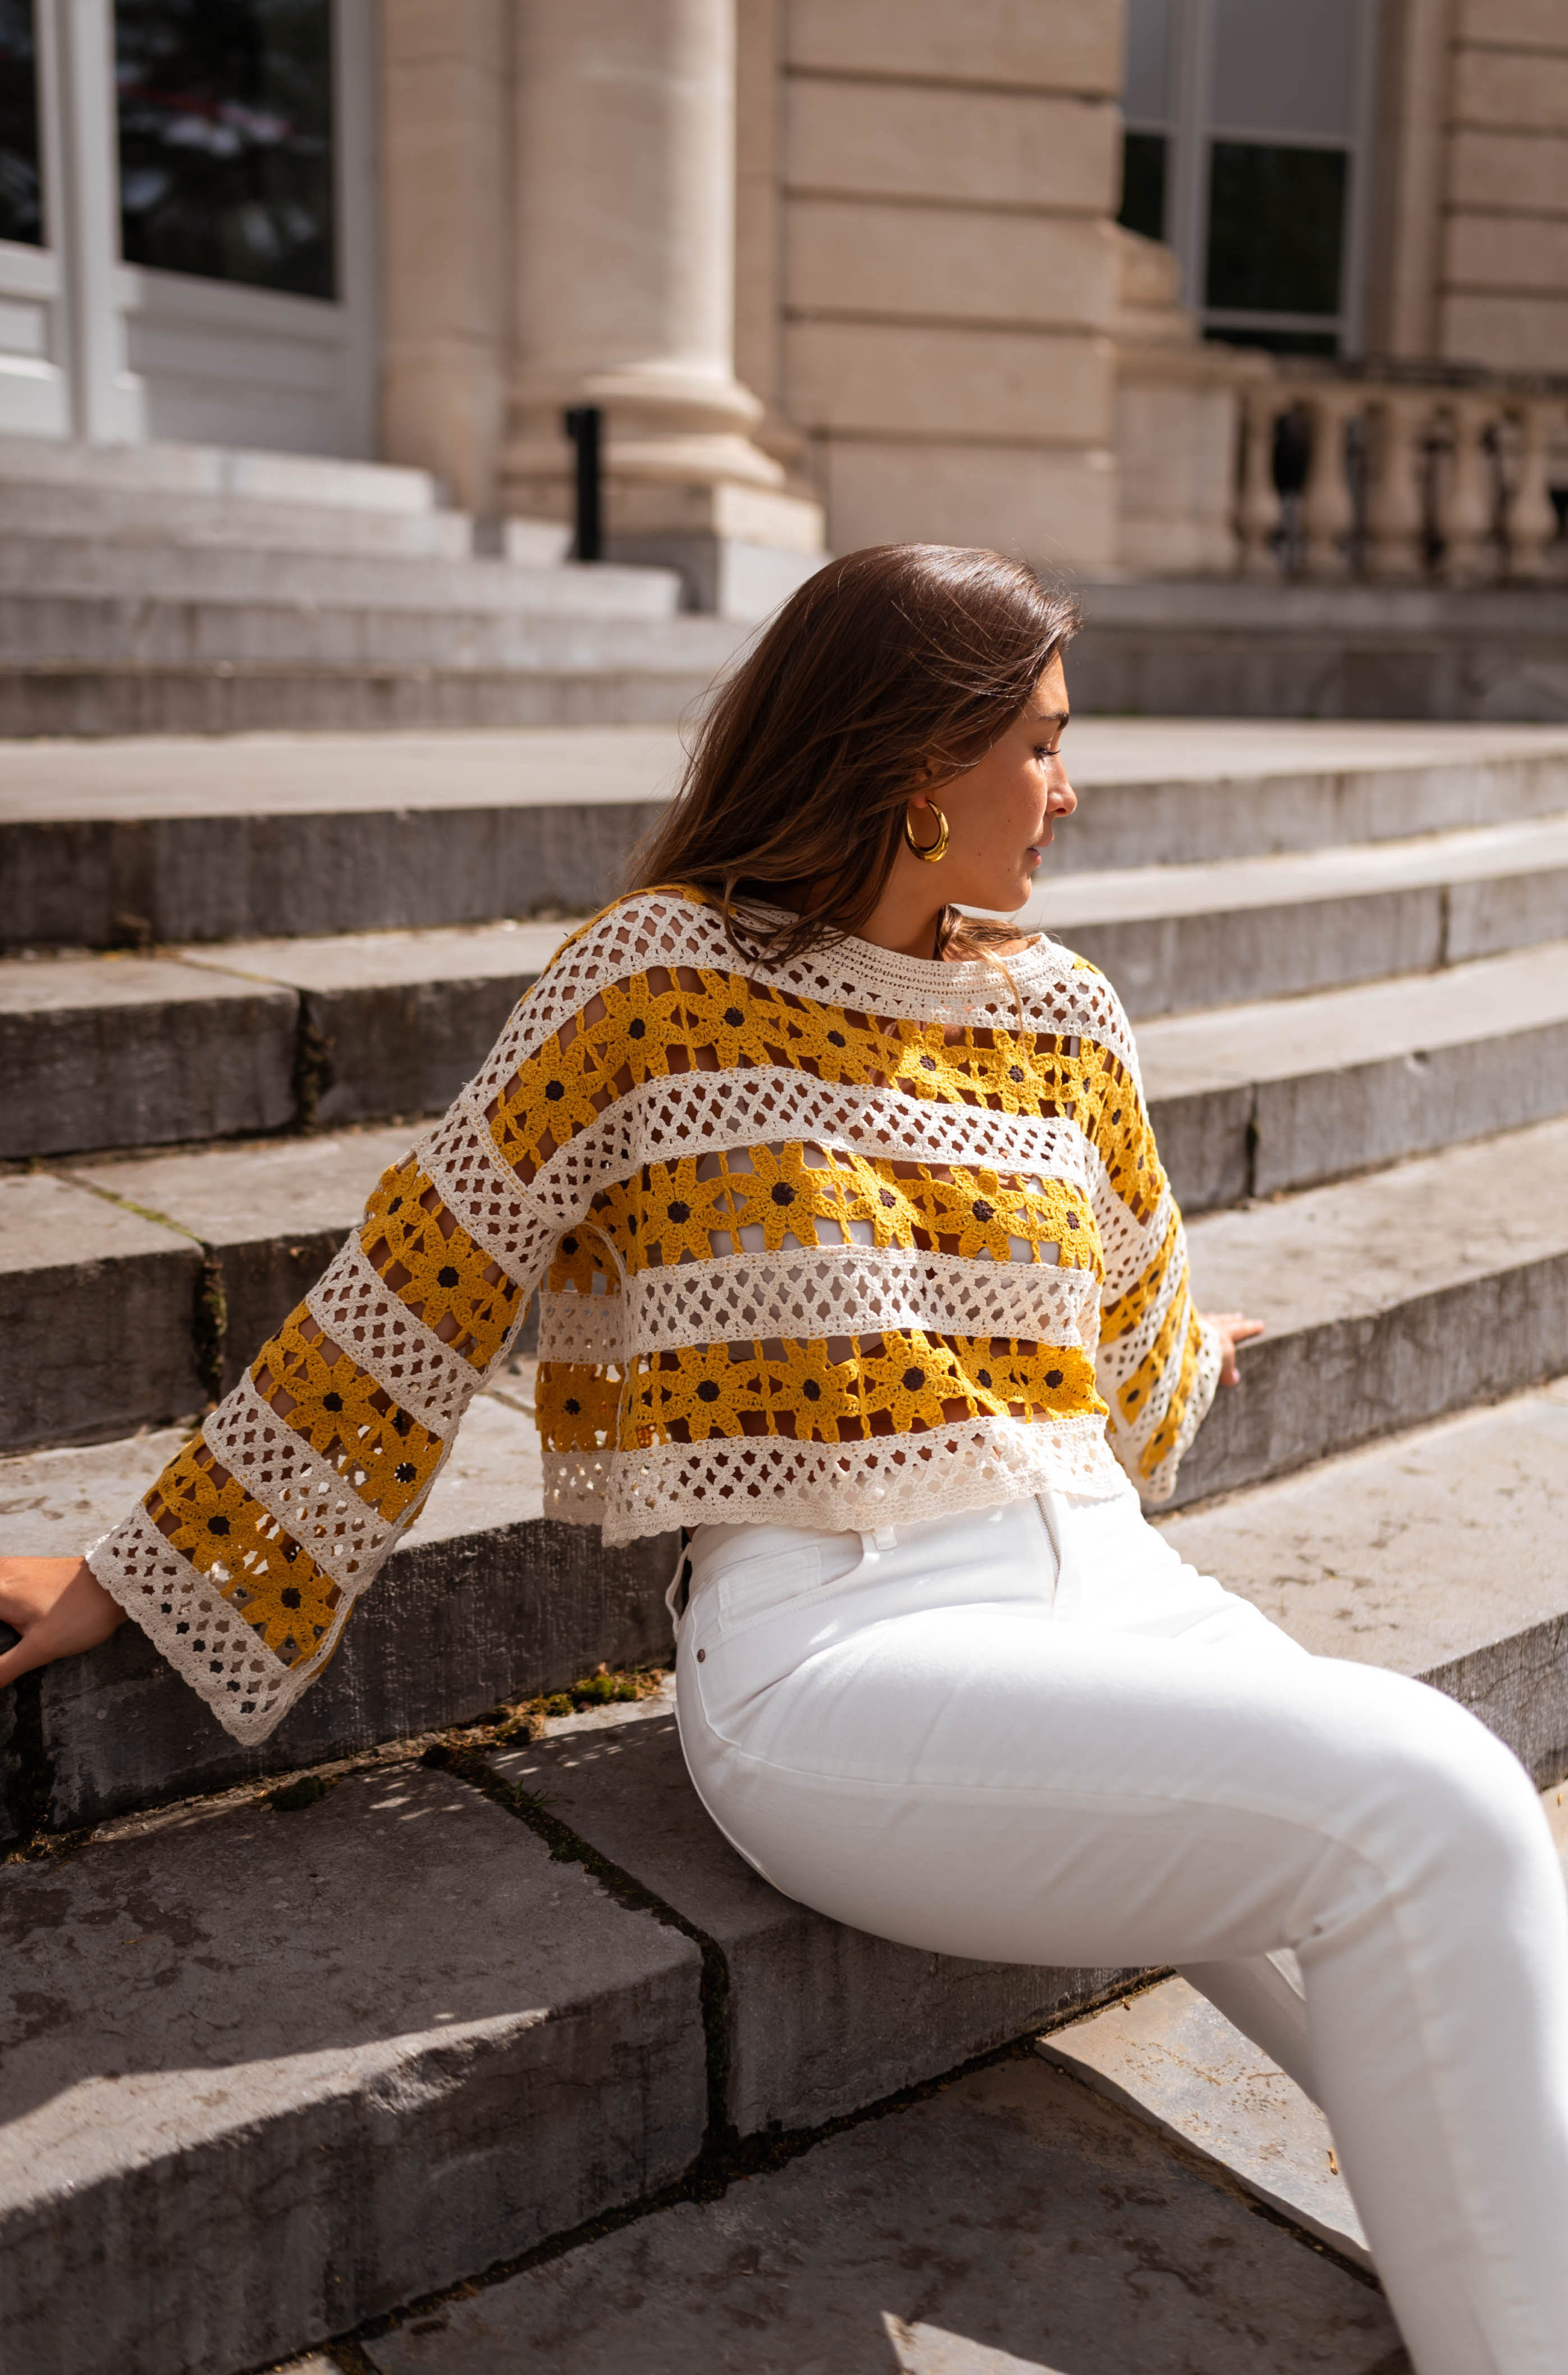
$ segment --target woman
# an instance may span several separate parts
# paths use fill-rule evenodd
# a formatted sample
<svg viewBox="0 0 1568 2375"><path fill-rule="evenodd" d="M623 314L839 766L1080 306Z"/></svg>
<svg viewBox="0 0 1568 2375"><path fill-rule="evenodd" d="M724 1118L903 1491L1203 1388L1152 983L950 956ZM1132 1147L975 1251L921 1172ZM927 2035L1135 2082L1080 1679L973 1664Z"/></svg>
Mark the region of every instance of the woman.
<svg viewBox="0 0 1568 2375"><path fill-rule="evenodd" d="M737 1849L782 1890L848 1922L931 1951L1052 1965L1176 1965L1324 2104L1392 2303L1421 2375L1544 2375L1568 2359L1568 1914L1547 1826L1523 1769L1475 1719L1438 1694L1387 1672L1310 1657L1247 1604L1182 1565L1138 1507L1165 1495L1247 1320L1202 1321L1190 1306L1182 1229L1149 1131L1129 1029L1108 984L1068 951L960 913L1016 911L1072 797L1060 753L1072 606L997 555L914 546L850 555L800 589L724 691L632 892L568 941L452 1109L382 1181L343 1253L138 1507L82 1562L6 1562L0 1608L21 1631L0 1683L136 1618L238 1739L261 1739L331 1655L352 1604L428 1494L467 1402L542 1283L538 1401L549 1508L622 1540L679 1525L690 1537L676 1587L679 1728L695 1786Z"/></svg>

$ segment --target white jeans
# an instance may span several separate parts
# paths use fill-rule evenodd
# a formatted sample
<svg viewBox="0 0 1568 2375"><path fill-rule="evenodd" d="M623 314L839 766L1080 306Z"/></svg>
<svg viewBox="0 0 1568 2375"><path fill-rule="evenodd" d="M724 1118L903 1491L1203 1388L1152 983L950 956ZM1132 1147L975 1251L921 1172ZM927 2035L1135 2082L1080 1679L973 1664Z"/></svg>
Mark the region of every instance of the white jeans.
<svg viewBox="0 0 1568 2375"><path fill-rule="evenodd" d="M1052 1495L864 1536L760 1526L706 1527L692 1539L690 1601L678 1631L680 1737L697 1791L737 1849L782 1892L846 1923L926 1950L1047 1966L1175 1966L1322 2103L1397 2322L1421 2375L1561 2375L1568 2366L1568 1908L1550 1829L1523 1767L1477 1719L1435 1691L1381 1669L1309 1656L1244 1601L1182 1564L1128 1495L1104 1502Z"/></svg>

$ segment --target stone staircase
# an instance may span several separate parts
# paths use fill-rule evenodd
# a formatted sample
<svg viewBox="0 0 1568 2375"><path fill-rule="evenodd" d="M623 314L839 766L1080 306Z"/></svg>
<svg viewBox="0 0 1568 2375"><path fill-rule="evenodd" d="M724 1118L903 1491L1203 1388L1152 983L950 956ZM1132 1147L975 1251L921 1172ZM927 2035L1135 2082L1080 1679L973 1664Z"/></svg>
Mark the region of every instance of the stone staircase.
<svg viewBox="0 0 1568 2375"><path fill-rule="evenodd" d="M0 735L88 735L530 724L673 719L703 689L741 631L679 612L680 581L674 571L566 562L566 532L547 521L481 522L442 505L428 473L379 465L175 444L96 448L0 437Z"/></svg>
<svg viewBox="0 0 1568 2375"><path fill-rule="evenodd" d="M0 2316L26 2375L235 2375L500 2267L631 2205L702 2198L791 2140L1107 1999L1126 1975L1000 1967L913 1954L826 1922L768 1890L711 1827L686 1782L666 1696L520 1727L516 1709L588 1672L663 1660L667 1541L613 1553L543 1518L527 1350L475 1405L450 1466L324 1678L260 1750L229 1743L134 1630L0 1696L6 1868L0 1872ZM1072 731L1080 809L1054 849L1039 918L1110 969L1135 1016L1159 1134L1185 1203L1202 1300L1270 1321L1187 1459L1173 1537L1315 1648L1426 1675L1478 1709L1547 1786L1568 1766L1568 729L1079 721ZM0 1550L76 1551L120 1513L320 1270L415 1116L444 1103L577 912L602 901L679 762L665 726L0 747ZM402 2365L395 2338L344 2345L346 2368Z"/></svg>

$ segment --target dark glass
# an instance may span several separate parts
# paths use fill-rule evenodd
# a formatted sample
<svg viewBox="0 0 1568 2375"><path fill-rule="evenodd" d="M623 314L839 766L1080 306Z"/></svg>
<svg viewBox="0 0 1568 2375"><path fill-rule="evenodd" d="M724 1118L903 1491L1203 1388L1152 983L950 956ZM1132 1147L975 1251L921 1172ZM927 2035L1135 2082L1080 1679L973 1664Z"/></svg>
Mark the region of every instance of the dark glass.
<svg viewBox="0 0 1568 2375"><path fill-rule="evenodd" d="M32 0L0 0L0 240L32 245L43 244L35 48Z"/></svg>
<svg viewBox="0 0 1568 2375"><path fill-rule="evenodd" d="M1151 239L1161 240L1164 234L1167 140L1164 135L1128 131L1124 137L1122 195L1117 219L1123 226Z"/></svg>
<svg viewBox="0 0 1568 2375"><path fill-rule="evenodd" d="M1336 356L1339 353L1339 337L1337 332L1208 325L1203 332L1205 339L1284 354Z"/></svg>
<svg viewBox="0 0 1568 2375"><path fill-rule="evenodd" d="M1211 148L1206 302L1216 307L1313 314L1335 314L1339 309L1349 158L1343 150L1215 140Z"/></svg>
<svg viewBox="0 0 1568 2375"><path fill-rule="evenodd" d="M324 299L336 295L331 0L115 0L123 254L128 263Z"/></svg>

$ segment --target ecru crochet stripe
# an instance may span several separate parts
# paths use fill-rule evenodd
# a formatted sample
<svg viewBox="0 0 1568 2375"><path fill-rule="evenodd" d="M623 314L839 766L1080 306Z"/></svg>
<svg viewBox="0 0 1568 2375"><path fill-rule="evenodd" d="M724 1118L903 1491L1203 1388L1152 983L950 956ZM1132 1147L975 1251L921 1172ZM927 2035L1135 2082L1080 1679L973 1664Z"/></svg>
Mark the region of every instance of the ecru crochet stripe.
<svg viewBox="0 0 1568 2375"><path fill-rule="evenodd" d="M601 1523L610 1542L721 1517L764 1517L834 1530L986 1505L1053 1485L1100 1496L1126 1487L1162 1498L1214 1388L1217 1347L1190 1306L1184 1241L1142 1102L1132 1037L1110 985L1069 952L1042 939L1001 968L923 963L852 940L777 964L732 947L716 910L678 889L624 899L568 942L513 1015L477 1076L371 1192L365 1221L196 1437L177 1453L141 1507L93 1551L94 1567L237 1738L260 1739L330 1657L351 1608L430 1495L474 1391L504 1358L534 1287L542 1288L537 1410L552 1513Z"/></svg>

